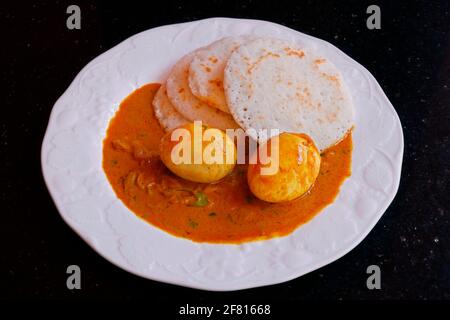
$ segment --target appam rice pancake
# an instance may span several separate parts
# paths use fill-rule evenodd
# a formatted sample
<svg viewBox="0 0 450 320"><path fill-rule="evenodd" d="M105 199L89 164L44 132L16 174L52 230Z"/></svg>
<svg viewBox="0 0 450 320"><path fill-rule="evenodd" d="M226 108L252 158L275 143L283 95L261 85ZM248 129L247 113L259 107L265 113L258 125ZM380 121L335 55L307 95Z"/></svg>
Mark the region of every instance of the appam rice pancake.
<svg viewBox="0 0 450 320"><path fill-rule="evenodd" d="M223 88L223 72L229 57L236 48L243 43L252 39L248 36L243 36L239 37L226 37L216 41L204 48L197 50L191 63L189 69L189 85L192 92L197 98L211 106L216 108L226 113L230 113L226 101Z"/></svg>
<svg viewBox="0 0 450 320"><path fill-rule="evenodd" d="M186 118L191 121L201 120L205 124L222 130L239 127L231 115L210 106L196 98L192 93L189 87L188 81L189 73L189 66L196 52L193 52L186 55L177 62L173 68L166 82L168 98L177 111Z"/></svg>
<svg viewBox="0 0 450 320"><path fill-rule="evenodd" d="M163 129L166 131L169 131L180 126L187 124L189 121L178 112L173 106L167 97L166 86L165 84L162 84L158 90L153 100L153 105L155 116Z"/></svg>
<svg viewBox="0 0 450 320"><path fill-rule="evenodd" d="M266 139L249 129L278 129L282 132L304 133L311 137L320 151L324 150L340 141L352 127L354 115L352 101L342 77L336 67L330 62L312 52L295 47L290 43L283 40L267 38L260 38L243 44L232 53L227 63L224 73L224 89L229 108L234 118L243 129L253 138L262 142Z"/></svg>

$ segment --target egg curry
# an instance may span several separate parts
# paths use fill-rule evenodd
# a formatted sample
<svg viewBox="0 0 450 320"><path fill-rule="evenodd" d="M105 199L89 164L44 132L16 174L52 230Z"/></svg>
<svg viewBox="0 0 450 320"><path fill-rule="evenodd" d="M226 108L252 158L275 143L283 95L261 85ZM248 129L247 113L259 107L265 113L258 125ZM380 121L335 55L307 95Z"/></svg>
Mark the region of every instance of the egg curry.
<svg viewBox="0 0 450 320"><path fill-rule="evenodd" d="M239 243L287 235L312 218L334 200L342 183L351 173L352 138L351 131L338 143L320 153L308 135L284 133L274 138L279 151L278 170L275 174L261 175L261 169L271 164L257 159L249 164L236 164L236 158L223 164L192 164L176 163L171 156L177 143L170 139L170 132L166 134L153 114L152 100L160 85L148 84L136 90L123 101L109 125L103 145L103 167L107 177L118 198L140 218L173 235L198 242L221 243ZM212 128L223 139L222 148L235 148L234 143L222 130ZM185 124L184 129L193 131L193 124ZM274 160L268 147L269 162ZM208 143L202 143L201 151L208 147Z"/></svg>

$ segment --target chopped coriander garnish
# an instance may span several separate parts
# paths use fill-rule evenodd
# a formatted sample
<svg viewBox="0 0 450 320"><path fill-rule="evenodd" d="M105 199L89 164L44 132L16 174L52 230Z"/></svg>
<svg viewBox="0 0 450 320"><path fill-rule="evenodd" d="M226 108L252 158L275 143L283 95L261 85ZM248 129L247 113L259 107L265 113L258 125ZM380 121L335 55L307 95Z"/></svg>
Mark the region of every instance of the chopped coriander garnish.
<svg viewBox="0 0 450 320"><path fill-rule="evenodd" d="M208 202L208 197L202 192L195 192L194 195L196 199L195 201L188 205L191 205L189 206L202 207L208 205L209 201Z"/></svg>

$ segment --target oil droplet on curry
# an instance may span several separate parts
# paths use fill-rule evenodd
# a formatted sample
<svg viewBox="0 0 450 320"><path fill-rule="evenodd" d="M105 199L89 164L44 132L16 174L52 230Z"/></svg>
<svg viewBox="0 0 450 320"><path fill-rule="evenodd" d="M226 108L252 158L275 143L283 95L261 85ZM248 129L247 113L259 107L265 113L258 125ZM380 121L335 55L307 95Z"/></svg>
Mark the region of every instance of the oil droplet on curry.
<svg viewBox="0 0 450 320"><path fill-rule="evenodd" d="M136 215L155 226L171 234L199 242L222 243L239 243L287 235L312 218L335 199L343 182L350 175L351 167L352 138L350 133L340 142L322 153L320 172L312 188L304 195L297 199L282 203L270 203L262 201L253 196L248 186L246 177L247 165L237 165L231 174L214 184L206 184L191 182L175 176L162 163L159 156L159 144L164 133L153 113L152 100L160 84L148 84L136 90L123 101L110 123L103 145L103 168L117 196Z"/></svg>

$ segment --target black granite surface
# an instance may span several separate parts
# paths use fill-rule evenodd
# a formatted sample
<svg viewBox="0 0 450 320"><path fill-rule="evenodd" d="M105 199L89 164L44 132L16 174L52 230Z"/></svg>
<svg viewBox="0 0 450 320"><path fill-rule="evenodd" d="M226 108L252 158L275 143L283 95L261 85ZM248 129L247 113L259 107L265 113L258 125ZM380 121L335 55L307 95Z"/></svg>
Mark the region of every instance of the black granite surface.
<svg viewBox="0 0 450 320"><path fill-rule="evenodd" d="M0 290L0 298L44 298L77 299L94 298L141 299L182 303L193 300L198 303L287 300L420 299L450 299L449 193L450 55L450 4L446 1L380 1L330 2L308 1L244 1L240 2L212 0L197 4L181 1L159 0L159 4L132 4L129 0L113 6L107 2L94 4L74 0L82 9L82 30L70 31L65 27L67 2L38 2L34 5L14 2L0 7L1 53L2 67L0 71L2 104L0 122L0 213ZM377 79L399 114L404 129L405 147L401 184L397 196L382 218L362 243L340 260L302 277L283 284L236 292L217 293L183 288L142 279L117 268L98 255L67 226L60 217L44 185L40 167L40 147L52 106L84 65L101 53L136 33L157 26L215 16L254 18L272 21L331 42L366 67ZM66 267L71 264L80 265L82 272L82 289L71 291L66 288ZM382 17L382 30L367 30L366 25L366 9L369 4L379 4ZM382 290L366 289L366 267L373 264L380 265L382 274Z"/></svg>

